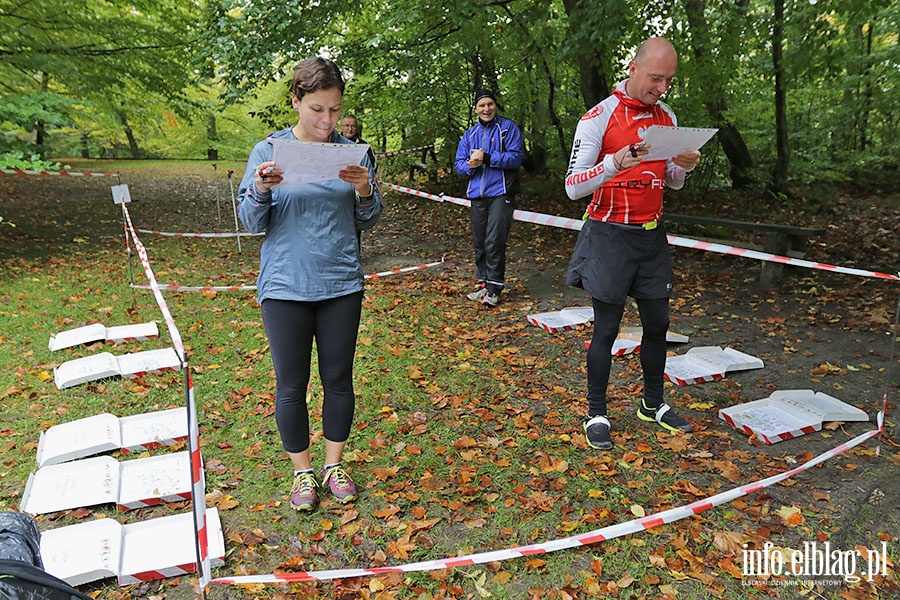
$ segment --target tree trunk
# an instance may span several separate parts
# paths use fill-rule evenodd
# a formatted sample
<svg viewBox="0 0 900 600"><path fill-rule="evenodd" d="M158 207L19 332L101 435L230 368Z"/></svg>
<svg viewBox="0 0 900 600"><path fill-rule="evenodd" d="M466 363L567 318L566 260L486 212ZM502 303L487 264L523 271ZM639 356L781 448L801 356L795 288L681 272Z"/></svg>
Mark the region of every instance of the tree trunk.
<svg viewBox="0 0 900 600"><path fill-rule="evenodd" d="M693 41L692 45L693 53L699 67L698 72L703 74L699 79L707 110L718 128L717 138L730 164L730 174L733 189L747 188L755 182L753 175L754 161L738 128L727 119L728 108L720 82L726 78L718 76L709 52L711 47L709 28L705 13L705 0L685 0L684 7L690 27Z"/></svg>
<svg viewBox="0 0 900 600"><path fill-rule="evenodd" d="M207 150L207 160L214 161L218 160L218 151L215 146L214 142L218 141L217 132L217 125L215 113L209 113L207 116L207 138L210 144Z"/></svg>
<svg viewBox="0 0 900 600"><path fill-rule="evenodd" d="M125 113L120 111L118 114L129 144L129 147L132 158L137 159L141 158L141 154L132 129L127 120Z"/></svg>
<svg viewBox="0 0 900 600"><path fill-rule="evenodd" d="M787 176L790 159L790 154L787 125L786 94L784 79L783 46L784 0L774 0L774 20L772 32L772 53L775 81L775 123L776 159L773 167L771 181L769 189L773 194L788 196Z"/></svg>
<svg viewBox="0 0 900 600"><path fill-rule="evenodd" d="M45 157L46 150L44 146L46 135L46 131L45 122L40 119L35 122L35 144L37 147L37 152L41 159ZM48 86L49 74L45 72L40 72L40 88L42 94L46 94L48 90Z"/></svg>
<svg viewBox="0 0 900 600"><path fill-rule="evenodd" d="M83 132L80 137L80 141L81 145L80 154L81 158L88 159L90 158L89 135L85 132Z"/></svg>
<svg viewBox="0 0 900 600"><path fill-rule="evenodd" d="M520 21L505 4L505 11L513 22L521 26L526 36L530 37L531 41L539 58L542 69L546 78L548 87L547 108L551 122L556 130L559 144L561 160L567 161L569 152L568 144L562 124L555 107L555 94L557 88L552 70L547 61L543 48L528 28L522 26ZM546 149L538 144L533 149L532 162L535 173L544 173L546 166Z"/></svg>
<svg viewBox="0 0 900 600"><path fill-rule="evenodd" d="M872 103L873 91L873 85L871 75L871 61L874 23L870 23L861 28L863 33L866 37L866 46L865 65L863 69L864 92L862 101L860 103L860 116L859 120L860 136L860 151L865 152L868 144L868 135L867 135L869 111Z"/></svg>
<svg viewBox="0 0 900 600"><path fill-rule="evenodd" d="M591 49L578 55L578 64L580 76L580 87L586 109L593 107L609 95L610 89L607 75L601 53L592 45ZM564 6L570 23L574 25L582 22L586 4L585 0L564 0Z"/></svg>

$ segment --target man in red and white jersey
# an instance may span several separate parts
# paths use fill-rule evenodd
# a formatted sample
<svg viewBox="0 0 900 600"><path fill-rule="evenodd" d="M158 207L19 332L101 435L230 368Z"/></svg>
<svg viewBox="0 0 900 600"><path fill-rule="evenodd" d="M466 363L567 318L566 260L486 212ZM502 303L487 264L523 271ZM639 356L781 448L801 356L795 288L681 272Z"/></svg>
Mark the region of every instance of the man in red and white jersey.
<svg viewBox="0 0 900 600"><path fill-rule="evenodd" d="M693 426L662 400L670 299L672 292L672 267L665 230L661 223L663 188L681 189L686 174L699 163L700 151L685 152L666 160L644 161L650 147L642 141L650 125L676 126L675 113L659 99L669 89L677 68L677 53L669 41L658 36L643 42L629 66L629 78L618 84L611 95L587 112L577 126L564 187L572 200L590 195L585 224L581 231L568 268L567 284L583 288L591 295L594 312L594 330L587 358L589 410L583 425L589 446L603 450L612 447L606 397L611 365L611 353L628 295L636 299L643 329L640 353L645 388L637 416L671 431L691 432Z"/></svg>

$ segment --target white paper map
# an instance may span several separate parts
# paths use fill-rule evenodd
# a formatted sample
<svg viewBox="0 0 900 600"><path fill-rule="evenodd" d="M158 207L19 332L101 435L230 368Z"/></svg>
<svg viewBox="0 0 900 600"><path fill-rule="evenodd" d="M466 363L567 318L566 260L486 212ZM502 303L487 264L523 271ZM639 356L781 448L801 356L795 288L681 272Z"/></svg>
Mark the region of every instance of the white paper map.
<svg viewBox="0 0 900 600"><path fill-rule="evenodd" d="M152 322L138 324L107 327L99 323L95 323L61 332L51 336L49 342L49 349L53 351L101 340L114 343L118 343L126 341L142 341L152 338L156 338L159 334L157 324Z"/></svg>
<svg viewBox="0 0 900 600"><path fill-rule="evenodd" d="M163 445L173 445L187 437L188 429L186 407L172 409L121 417L108 413L104 413L53 426L41 433L37 451L37 462L39 466L52 465L108 451L121 449L126 453L147 451Z"/></svg>
<svg viewBox="0 0 900 600"><path fill-rule="evenodd" d="M196 540L192 513L184 513L123 525L108 517L68 526L42 531L40 543L42 561L46 571L74 586L116 575L120 586L196 572ZM224 554L224 538L218 511L215 507L206 509L206 520L210 566L222 565Z"/></svg>
<svg viewBox="0 0 900 600"><path fill-rule="evenodd" d="M620 329L620 332L614 342L611 352L613 356L622 356L635 352L639 352L642 338L642 328L638 327L625 327ZM689 337L685 335L669 331L666 332L666 343L688 343Z"/></svg>
<svg viewBox="0 0 900 600"><path fill-rule="evenodd" d="M67 361L54 368L54 379L58 389L63 389L91 381L117 376L128 378L136 378L152 372L177 370L183 365L173 347L114 356L105 352Z"/></svg>
<svg viewBox="0 0 900 600"><path fill-rule="evenodd" d="M750 435L754 434L765 443L770 444L800 436L820 430L824 421L868 421L868 415L863 411L838 399L823 393L810 390L785 390L773 392L770 397L737 405L719 410L719 417L727 422L733 427Z"/></svg>
<svg viewBox="0 0 900 600"><path fill-rule="evenodd" d="M649 154L644 157L643 161L666 160L680 153L693 150L698 150L719 130L715 128L694 128L653 125L646 129L643 141L650 144Z"/></svg>
<svg viewBox="0 0 900 600"><path fill-rule="evenodd" d="M664 375L666 379L675 383L680 386L684 386L696 383L717 381L723 378L727 372L763 368L764 364L762 360L734 349L711 346L693 348L683 355L667 357Z"/></svg>
<svg viewBox="0 0 900 600"><path fill-rule="evenodd" d="M189 499L191 495L190 460L188 452L178 452L120 462L109 456L101 456L43 467L29 476L20 506L21 510L33 515L43 514L108 503L116 503L120 509L127 510Z"/></svg>
<svg viewBox="0 0 900 600"><path fill-rule="evenodd" d="M573 329L580 325L593 320L593 309L590 305L583 307L572 307L566 308L556 311L527 315L527 321L552 333Z"/></svg>
<svg viewBox="0 0 900 600"><path fill-rule="evenodd" d="M339 171L348 166L361 164L370 147L368 144L347 144L304 142L283 139L273 139L273 160L278 168L284 170L283 181L275 187L282 187L329 180L338 178Z"/></svg>

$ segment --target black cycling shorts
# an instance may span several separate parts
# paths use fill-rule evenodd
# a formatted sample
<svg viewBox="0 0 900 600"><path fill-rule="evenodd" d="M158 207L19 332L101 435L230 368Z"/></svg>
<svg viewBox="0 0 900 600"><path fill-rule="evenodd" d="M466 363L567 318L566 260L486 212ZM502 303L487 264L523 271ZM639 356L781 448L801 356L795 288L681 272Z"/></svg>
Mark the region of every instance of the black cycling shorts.
<svg viewBox="0 0 900 600"><path fill-rule="evenodd" d="M580 233L568 269L566 284L585 289L594 299L611 304L624 304L628 295L636 299L655 299L672 298L672 264L665 229L662 223L650 231L635 227L624 227L588 218Z"/></svg>

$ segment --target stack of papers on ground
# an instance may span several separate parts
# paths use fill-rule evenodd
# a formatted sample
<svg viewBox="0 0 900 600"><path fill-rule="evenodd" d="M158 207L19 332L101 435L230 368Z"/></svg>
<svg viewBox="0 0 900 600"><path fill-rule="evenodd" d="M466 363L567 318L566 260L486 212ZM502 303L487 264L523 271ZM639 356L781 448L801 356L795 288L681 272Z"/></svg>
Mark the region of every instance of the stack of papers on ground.
<svg viewBox="0 0 900 600"><path fill-rule="evenodd" d="M114 343L129 341L142 341L152 338L156 338L159 334L157 325L155 322L109 327L96 323L51 335L49 342L49 350L54 351L78 345L91 343L97 341L104 341Z"/></svg>
<svg viewBox="0 0 900 600"><path fill-rule="evenodd" d="M197 571L196 537L192 512L123 525L108 518L45 531L41 535L41 554L45 571L75 586L108 577L117 576L119 585L128 585L145 581L183 575ZM210 565L222 565L224 554L224 540L217 508L207 508L206 513L206 524Z"/></svg>
<svg viewBox="0 0 900 600"><path fill-rule="evenodd" d="M691 348L686 354L667 358L664 375L666 379L682 386L698 383L721 380L727 372L763 368L764 364L762 360L731 348L723 348L712 346Z"/></svg>
<svg viewBox="0 0 900 600"><path fill-rule="evenodd" d="M181 368L181 361L173 348L165 348L116 356L105 352L65 362L54 369L54 379L59 390L90 381L116 376L131 378L139 377L148 373L169 370L177 370Z"/></svg>
<svg viewBox="0 0 900 600"><path fill-rule="evenodd" d="M627 327L621 329L612 347L611 354L615 356L621 356L635 352L639 352L642 334L642 328L634 327ZM666 335L666 341L670 343L688 343L689 337L682 334L675 333L668 331ZM585 347L589 348L591 344L591 340L585 341Z"/></svg>
<svg viewBox="0 0 900 600"><path fill-rule="evenodd" d="M573 330L579 325L592 321L594 316L592 307L589 306L585 307L572 307L550 312L528 315L527 320L531 323L540 327L552 333L568 330Z"/></svg>
<svg viewBox="0 0 900 600"><path fill-rule="evenodd" d="M117 503L118 508L125 510L157 505L163 502L175 502L191 499L190 460L188 451L120 462L109 456L103 456L43 467L29 477L20 507L22 511L36 515L113 502Z"/></svg>
<svg viewBox="0 0 900 600"><path fill-rule="evenodd" d="M174 409L123 417L105 413L54 426L41 433L37 451L37 462L40 467L52 465L109 451L121 449L124 453L145 451L164 445L173 445L188 438L187 409L182 407Z"/></svg>
<svg viewBox="0 0 900 600"><path fill-rule="evenodd" d="M765 443L771 444L821 430L823 422L834 421L869 421L865 412L834 397L810 390L786 390L774 392L769 398L749 402L719 410L719 416L733 427L743 431L749 435L755 435Z"/></svg>

